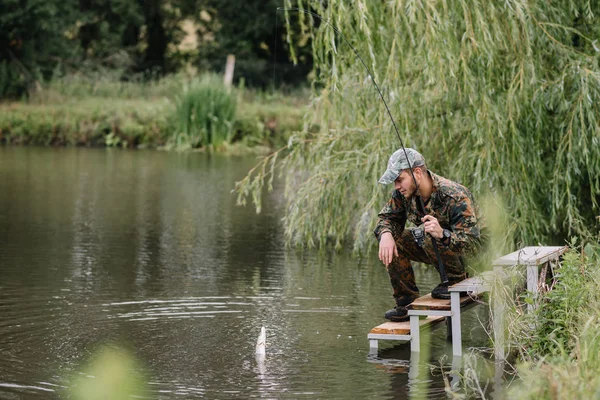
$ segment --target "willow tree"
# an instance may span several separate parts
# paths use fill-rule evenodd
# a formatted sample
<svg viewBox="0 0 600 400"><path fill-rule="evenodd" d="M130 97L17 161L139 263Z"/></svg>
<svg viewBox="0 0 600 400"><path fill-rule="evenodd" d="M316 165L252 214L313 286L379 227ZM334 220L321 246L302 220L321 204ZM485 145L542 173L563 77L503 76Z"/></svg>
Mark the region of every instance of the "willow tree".
<svg viewBox="0 0 600 400"><path fill-rule="evenodd" d="M361 247L370 237L377 213L390 194L390 188L376 185L390 154L400 146L390 120L366 70L352 50L329 24L336 26L360 53L383 91L406 145L421 150L432 170L466 185L477 195L489 192L503 199L516 240L527 244L548 243L574 234L588 238L597 235L600 193L600 2L585 1L508 0L502 1L455 0L329 1L325 4L301 0L286 5L319 13L327 24L307 14L300 20L306 33L312 34L315 71L313 98L305 118L304 130L293 135L286 152L276 152L262 161L238 186L240 204L251 195L259 211L261 187L271 181L278 155L285 154L279 170L284 172L288 206L284 221L289 242L320 246L332 240L337 246L353 236L355 246Z"/></svg>

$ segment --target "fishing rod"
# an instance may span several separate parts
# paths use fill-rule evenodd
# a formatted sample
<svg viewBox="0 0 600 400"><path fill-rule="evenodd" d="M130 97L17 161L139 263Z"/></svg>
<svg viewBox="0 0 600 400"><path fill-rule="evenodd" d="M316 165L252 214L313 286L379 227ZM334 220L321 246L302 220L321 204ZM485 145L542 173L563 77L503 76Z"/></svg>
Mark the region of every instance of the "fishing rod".
<svg viewBox="0 0 600 400"><path fill-rule="evenodd" d="M353 51L356 56L360 61L366 70L374 85L383 103L394 128L396 134L400 143L406 159L409 165L410 174L415 185L416 190L418 194L419 187L413 171L413 166L409 159L407 152L394 119L386 101L375 79L373 74L356 49L339 29L318 14L307 10L295 7L292 8L278 7L276 12L283 11L287 12L290 11L301 12L315 17L333 29L346 43ZM438 248L436 239L430 234L441 278L443 284L448 284L448 279ZM422 213L426 216L425 206L423 200L417 193L416 198L417 205ZM277 23L277 14L276 15L276 25Z"/></svg>

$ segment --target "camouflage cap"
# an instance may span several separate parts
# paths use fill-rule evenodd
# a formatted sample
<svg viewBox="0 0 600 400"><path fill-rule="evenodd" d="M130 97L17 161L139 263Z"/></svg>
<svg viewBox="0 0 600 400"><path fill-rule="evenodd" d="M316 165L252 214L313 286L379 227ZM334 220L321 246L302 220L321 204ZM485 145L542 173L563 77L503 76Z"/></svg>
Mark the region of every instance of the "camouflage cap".
<svg viewBox="0 0 600 400"><path fill-rule="evenodd" d="M407 169L425 165L425 161L422 155L412 148L406 148L406 154L402 148L392 154L388 162L387 169L378 182L382 184L389 184L395 181L398 176L400 175L401 171Z"/></svg>

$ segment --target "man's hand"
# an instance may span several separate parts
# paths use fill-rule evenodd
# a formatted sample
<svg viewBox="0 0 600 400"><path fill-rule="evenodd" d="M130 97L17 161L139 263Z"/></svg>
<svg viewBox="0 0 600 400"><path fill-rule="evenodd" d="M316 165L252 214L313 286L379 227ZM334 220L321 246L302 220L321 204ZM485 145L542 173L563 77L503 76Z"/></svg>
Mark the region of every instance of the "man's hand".
<svg viewBox="0 0 600 400"><path fill-rule="evenodd" d="M398 257L398 253L395 241L392 234L389 232L384 232L381 236L379 247L379 258L387 267L391 263L394 256Z"/></svg>
<svg viewBox="0 0 600 400"><path fill-rule="evenodd" d="M437 239L443 239L443 228L439 224L438 220L434 217L430 215L427 215L422 218L422 222L424 222L424 231L429 234L433 237Z"/></svg>

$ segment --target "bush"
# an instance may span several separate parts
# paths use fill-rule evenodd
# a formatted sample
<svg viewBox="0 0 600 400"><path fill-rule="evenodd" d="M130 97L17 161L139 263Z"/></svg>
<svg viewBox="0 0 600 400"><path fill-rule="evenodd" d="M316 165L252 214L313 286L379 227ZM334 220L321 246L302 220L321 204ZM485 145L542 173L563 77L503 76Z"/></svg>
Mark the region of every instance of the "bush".
<svg viewBox="0 0 600 400"><path fill-rule="evenodd" d="M301 129L304 110L308 97L305 91L269 93L239 88L229 94L216 75L193 80L182 74L170 75L157 80L121 80L116 72L104 74L103 70L97 73L92 71L64 76L56 75L52 81L45 82L42 90L34 92L23 101L0 103L0 143L20 145L52 145L140 147L163 147L181 149L218 145L224 141L236 143L235 152L254 147L263 151L268 147L284 145L292 132ZM228 152L233 149L222 145L220 150Z"/></svg>
<svg viewBox="0 0 600 400"><path fill-rule="evenodd" d="M556 287L543 297L536 315L536 324L537 330L531 338L531 343L524 343L528 348L527 361L518 368L520 380L517 384L512 386L507 398L538 399L579 398L597 398L600 393L600 338L597 333L600 328L600 296L598 289L600 282L600 246L587 244L584 249L568 251L559 270Z"/></svg>
<svg viewBox="0 0 600 400"><path fill-rule="evenodd" d="M494 392L495 398L519 399L598 399L600 391L600 295L598 288L600 284L600 247L597 239L583 246L576 246L577 240L572 239L570 245L571 249L564 254L562 262L554 268L555 274L552 280L552 290L542 290L536 299L526 298L527 302L534 301L538 308L532 313L523 313L524 304L515 300L513 284L519 282L521 287L525 276L520 276L508 285L502 283L491 292L494 300L504 302L505 343L509 345L508 357L504 361L496 360L492 369L497 373L499 368L503 368L506 391ZM489 371L491 349L473 348L465 358L465 378L462 382L465 398L485 398L482 389L493 383L498 388L498 375Z"/></svg>
<svg viewBox="0 0 600 400"><path fill-rule="evenodd" d="M225 87L217 76L207 75L198 80L192 81L184 90L183 95L177 100L174 118L175 133L171 138L169 144L181 149L205 146L218 146L231 139L233 131L232 127L235 120L236 108L236 100L234 95Z"/></svg>
<svg viewBox="0 0 600 400"><path fill-rule="evenodd" d="M14 63L0 62L0 98L15 97L20 97L26 93L26 84Z"/></svg>

